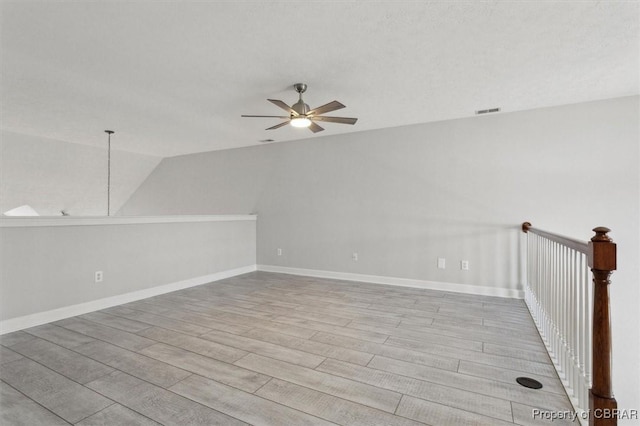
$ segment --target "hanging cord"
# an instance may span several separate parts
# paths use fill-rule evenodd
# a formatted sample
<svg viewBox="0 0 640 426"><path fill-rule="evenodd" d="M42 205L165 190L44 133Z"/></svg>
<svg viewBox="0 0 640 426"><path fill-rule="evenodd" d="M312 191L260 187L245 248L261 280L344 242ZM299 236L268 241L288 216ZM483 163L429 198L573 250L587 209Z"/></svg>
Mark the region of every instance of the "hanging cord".
<svg viewBox="0 0 640 426"><path fill-rule="evenodd" d="M111 175L111 135L115 132L111 130L104 130L108 135L108 159L107 182L107 216L110 216L110 195Z"/></svg>

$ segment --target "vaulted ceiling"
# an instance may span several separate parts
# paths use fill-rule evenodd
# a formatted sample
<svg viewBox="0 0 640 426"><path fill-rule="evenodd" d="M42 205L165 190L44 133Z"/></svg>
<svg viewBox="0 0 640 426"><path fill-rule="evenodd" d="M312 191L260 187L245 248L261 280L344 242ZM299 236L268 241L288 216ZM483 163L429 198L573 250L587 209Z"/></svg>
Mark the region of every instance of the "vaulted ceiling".
<svg viewBox="0 0 640 426"><path fill-rule="evenodd" d="M282 141L474 116L475 110L499 107L505 112L639 94L640 7L638 1L547 1L543 2L489 1L397 1L304 2L271 1L100 1L1 1L1 127L8 131L78 143L105 146L104 129L114 129L113 148L160 156L168 156L253 145L266 138ZM278 123L276 119L240 118L241 114L281 115L282 111L265 100L272 97L292 104L297 98L292 86L296 81L309 84L305 100L312 107L337 99L348 107L330 115L360 118L355 126L327 123L322 133L288 127L270 131L264 129Z"/></svg>

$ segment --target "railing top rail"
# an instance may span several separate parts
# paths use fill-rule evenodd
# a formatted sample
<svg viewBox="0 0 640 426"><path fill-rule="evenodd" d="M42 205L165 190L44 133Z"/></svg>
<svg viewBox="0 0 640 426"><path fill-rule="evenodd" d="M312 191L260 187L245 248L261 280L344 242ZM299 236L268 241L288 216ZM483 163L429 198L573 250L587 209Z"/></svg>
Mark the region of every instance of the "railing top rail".
<svg viewBox="0 0 640 426"><path fill-rule="evenodd" d="M526 233L530 232L543 237L550 240L566 246L577 251L585 254L589 254L589 246L588 242L564 236L550 232L539 229L534 227L528 222L524 222L522 225L522 231Z"/></svg>

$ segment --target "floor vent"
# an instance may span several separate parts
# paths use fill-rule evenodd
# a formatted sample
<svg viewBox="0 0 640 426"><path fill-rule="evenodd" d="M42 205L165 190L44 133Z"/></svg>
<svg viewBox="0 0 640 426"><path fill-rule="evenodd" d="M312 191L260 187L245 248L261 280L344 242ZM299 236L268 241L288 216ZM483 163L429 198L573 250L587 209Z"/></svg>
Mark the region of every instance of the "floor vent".
<svg viewBox="0 0 640 426"><path fill-rule="evenodd" d="M526 377L518 377L516 380L519 385L532 389L541 389L543 386L540 382L534 379Z"/></svg>

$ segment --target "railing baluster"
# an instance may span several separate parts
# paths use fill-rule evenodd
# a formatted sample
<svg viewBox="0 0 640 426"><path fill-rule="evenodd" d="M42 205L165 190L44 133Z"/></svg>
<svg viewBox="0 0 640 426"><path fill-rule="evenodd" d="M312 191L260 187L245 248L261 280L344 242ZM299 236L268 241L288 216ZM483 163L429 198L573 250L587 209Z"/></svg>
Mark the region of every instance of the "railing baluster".
<svg viewBox="0 0 640 426"><path fill-rule="evenodd" d="M586 407L585 400L586 395L585 391L584 378L585 374L584 365L585 353L586 349L585 332L586 321L585 316L585 302L584 269L584 256L580 253L578 268L578 278L577 282L578 288L578 331L577 335L579 343L578 342L579 386L578 390L579 394L579 406L583 408Z"/></svg>
<svg viewBox="0 0 640 426"><path fill-rule="evenodd" d="M585 267L584 277L585 275L584 283L586 292L585 295L586 299L585 312L585 324L586 322L585 331L586 342L585 359L585 372L586 398L588 398L589 392L591 385L591 378L592 364L591 360L592 354L591 350L592 344L592 334L590 331L592 328L592 314L589 308L593 305L592 296L593 292L592 289L592 285L589 278L588 262L585 262L584 269Z"/></svg>
<svg viewBox="0 0 640 426"><path fill-rule="evenodd" d="M559 316L558 319L560 327L559 340L559 350L560 358L563 374L563 378L567 380L566 363L566 345L565 341L566 337L565 330L565 317L567 298L566 300L565 285L565 265L564 263L565 259L564 246L557 244L559 253L558 261L559 269L558 279L560 296L559 299L561 303L557 304L557 308Z"/></svg>
<svg viewBox="0 0 640 426"><path fill-rule="evenodd" d="M589 276L586 257L583 254L581 265L582 272L581 277L582 301L582 323L581 336L583 339L583 348L581 368L583 384L582 393L583 403L582 407L588 407L588 392L590 385L590 350L591 346L590 339L590 314L589 307L591 302L590 299L590 291Z"/></svg>
<svg viewBox="0 0 640 426"><path fill-rule="evenodd" d="M571 320L570 329L571 342L570 351L571 379L571 384L573 391L573 396L576 397L577 395L578 384L577 379L578 375L576 354L578 334L577 309L577 289L578 291L576 269L577 259L577 252L572 249L571 254L570 278L569 279L571 284L570 299L571 302L570 307L571 312L570 315Z"/></svg>

